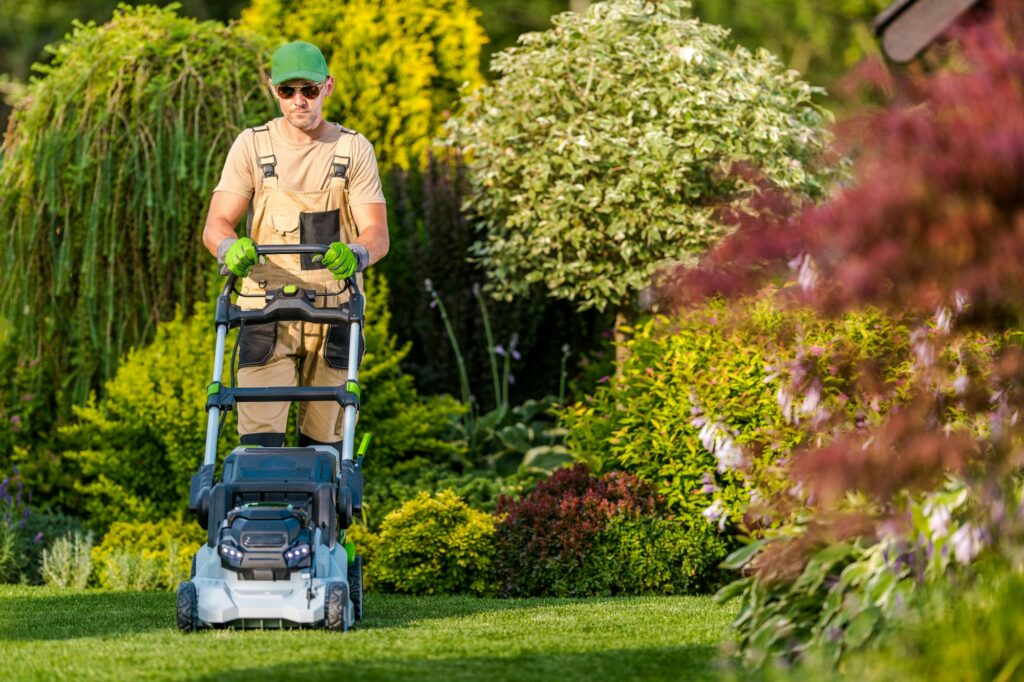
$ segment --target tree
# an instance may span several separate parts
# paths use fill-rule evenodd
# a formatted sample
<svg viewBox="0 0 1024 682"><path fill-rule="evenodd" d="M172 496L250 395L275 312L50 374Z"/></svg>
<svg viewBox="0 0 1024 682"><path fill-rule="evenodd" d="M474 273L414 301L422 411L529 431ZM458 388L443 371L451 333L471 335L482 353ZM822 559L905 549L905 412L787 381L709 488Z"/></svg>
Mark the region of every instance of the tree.
<svg viewBox="0 0 1024 682"><path fill-rule="evenodd" d="M407 168L424 163L428 146L456 101L460 87L480 85L480 49L487 39L477 21L480 14L465 0L356 0L349 2L309 0L293 3L280 0L256 0L242 15L241 26L261 33L277 44L290 40L305 40L321 47L336 82L336 93L325 103L325 117L363 133L374 145L381 166Z"/></svg>
<svg viewBox="0 0 1024 682"><path fill-rule="evenodd" d="M198 238L209 198L228 148L240 128L266 119L275 106L261 81L268 54L261 39L214 23L180 18L173 9L121 8L105 26L78 24L66 42L56 46L52 65L45 66L14 113L0 172L0 221L3 241L0 316L11 326L9 342L20 357L39 361L34 391L53 417L52 400L61 393L61 414L112 375L118 360L129 348L152 339L157 321L171 319L177 306L188 308L205 296L212 260Z"/></svg>
<svg viewBox="0 0 1024 682"><path fill-rule="evenodd" d="M742 207L756 188L733 170L737 163L750 166L797 197L821 197L831 170L815 166L814 157L825 148L827 114L810 101L815 91L769 53L730 47L726 30L683 17L688 5L678 0L655 3L632 0L593 4L584 14L565 13L555 17L553 30L524 36L520 44L497 55L493 64L501 79L464 97L461 112L448 123L449 143L466 154L472 192L466 205L483 219L487 233L472 249L489 274L491 292L505 301L524 295L534 285L543 285L551 296L575 301L580 309L628 304L667 260L689 262L731 229L715 205Z"/></svg>

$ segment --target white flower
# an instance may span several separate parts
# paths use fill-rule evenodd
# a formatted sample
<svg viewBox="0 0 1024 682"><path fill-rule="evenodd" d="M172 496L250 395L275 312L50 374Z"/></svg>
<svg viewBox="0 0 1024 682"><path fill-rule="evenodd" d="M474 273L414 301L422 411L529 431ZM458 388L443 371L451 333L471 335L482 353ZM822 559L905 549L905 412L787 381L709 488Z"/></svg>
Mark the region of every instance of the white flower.
<svg viewBox="0 0 1024 682"><path fill-rule="evenodd" d="M924 505L922 510L928 521L929 529L934 538L946 537L948 533L949 524L951 520L951 511L947 505L930 501Z"/></svg>
<svg viewBox="0 0 1024 682"><path fill-rule="evenodd" d="M968 564L980 553L984 546L984 539L981 530L969 523L966 523L954 533L950 539L956 560L962 564Z"/></svg>

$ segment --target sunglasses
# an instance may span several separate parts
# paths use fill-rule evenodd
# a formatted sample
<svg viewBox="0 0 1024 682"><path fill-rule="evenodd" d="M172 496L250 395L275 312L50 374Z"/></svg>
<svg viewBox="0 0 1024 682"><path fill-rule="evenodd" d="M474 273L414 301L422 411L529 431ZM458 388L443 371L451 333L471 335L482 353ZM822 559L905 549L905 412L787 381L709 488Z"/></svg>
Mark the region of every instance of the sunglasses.
<svg viewBox="0 0 1024 682"><path fill-rule="evenodd" d="M281 99L291 99L297 92L301 92L304 98L309 99L314 99L318 97L321 91L321 85L317 84L307 84L300 87L289 85L280 85L275 87L276 92Z"/></svg>

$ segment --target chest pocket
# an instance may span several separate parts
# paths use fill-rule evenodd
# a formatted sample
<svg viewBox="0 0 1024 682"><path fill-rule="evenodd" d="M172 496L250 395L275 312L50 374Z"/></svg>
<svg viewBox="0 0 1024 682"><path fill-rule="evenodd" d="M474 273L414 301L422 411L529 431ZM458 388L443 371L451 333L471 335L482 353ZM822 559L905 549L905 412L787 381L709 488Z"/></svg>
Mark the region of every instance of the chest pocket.
<svg viewBox="0 0 1024 682"><path fill-rule="evenodd" d="M276 209L268 212L268 217L272 234L272 236L282 241L278 243L289 244L299 243L300 212L296 210L288 210Z"/></svg>

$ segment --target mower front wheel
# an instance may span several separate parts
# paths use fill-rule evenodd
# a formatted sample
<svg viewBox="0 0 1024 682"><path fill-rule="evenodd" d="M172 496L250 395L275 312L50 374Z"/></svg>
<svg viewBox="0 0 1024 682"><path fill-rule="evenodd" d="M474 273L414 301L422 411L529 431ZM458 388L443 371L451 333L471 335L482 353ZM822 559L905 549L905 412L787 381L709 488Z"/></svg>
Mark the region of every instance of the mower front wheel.
<svg viewBox="0 0 1024 682"><path fill-rule="evenodd" d="M325 598L325 625L328 630L343 632L348 630L347 612L349 601L349 594L348 585L341 582L334 582L327 586Z"/></svg>
<svg viewBox="0 0 1024 682"><path fill-rule="evenodd" d="M179 584L177 591L177 624L179 629L183 632L192 632L199 629L198 606L197 590L194 583L187 581Z"/></svg>

